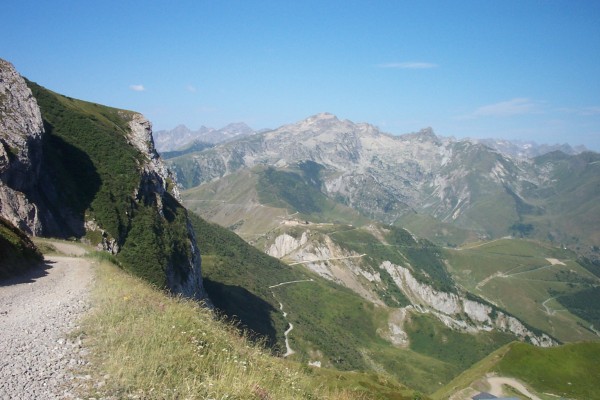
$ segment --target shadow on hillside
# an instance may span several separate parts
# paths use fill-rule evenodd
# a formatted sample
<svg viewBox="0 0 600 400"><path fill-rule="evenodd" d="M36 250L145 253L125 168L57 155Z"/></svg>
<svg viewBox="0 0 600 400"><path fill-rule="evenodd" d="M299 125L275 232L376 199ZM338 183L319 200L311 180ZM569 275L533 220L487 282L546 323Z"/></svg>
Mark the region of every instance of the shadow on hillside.
<svg viewBox="0 0 600 400"><path fill-rule="evenodd" d="M35 282L38 279L44 277L48 275L48 271L52 266L54 262L46 260L24 270L20 272L12 272L13 276L6 278L0 279L0 287L20 284L31 283Z"/></svg>
<svg viewBox="0 0 600 400"><path fill-rule="evenodd" d="M71 237L82 237L85 233L84 221L85 213L101 188L102 180L94 164L87 153L54 134L52 125L44 121L46 133L43 137L43 157L40 180L42 187L32 196L37 197L35 202L43 207L48 212L41 215L45 229L44 235L63 238Z"/></svg>
<svg viewBox="0 0 600 400"><path fill-rule="evenodd" d="M272 348L277 344L277 334L271 318L271 314L277 311L272 305L240 286L230 285L204 278L204 286L211 300L216 308L226 316L228 320L239 323L240 327L249 331L250 336L254 341L264 340L267 347Z"/></svg>

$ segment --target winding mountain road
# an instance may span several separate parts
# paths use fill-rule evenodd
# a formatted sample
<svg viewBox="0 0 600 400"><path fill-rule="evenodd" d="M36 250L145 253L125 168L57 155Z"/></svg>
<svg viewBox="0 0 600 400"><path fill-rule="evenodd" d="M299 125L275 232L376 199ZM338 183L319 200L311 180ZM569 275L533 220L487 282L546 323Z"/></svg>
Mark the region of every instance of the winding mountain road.
<svg viewBox="0 0 600 400"><path fill-rule="evenodd" d="M75 327L79 318L88 308L88 296L93 276L91 262L84 258L72 257L81 254L85 251L76 246L64 243L52 243L63 255L46 256L44 265L30 270L21 276L0 282L0 399L55 399L74 398L76 389L82 382L81 377L76 377L72 370L84 363L85 350L82 348L80 339L66 337Z"/></svg>
<svg viewBox="0 0 600 400"><path fill-rule="evenodd" d="M289 334L294 328L292 323L288 321L289 326L284 333L285 342L286 348L286 353L282 356L285 358L296 353L291 347L289 343ZM277 299L272 289L278 287L291 284L306 282L314 282L314 279L307 279L303 280L288 281L269 286L269 289L271 289L272 294L275 299ZM288 313L283 310L283 304L279 301L278 301L283 317L287 320Z"/></svg>

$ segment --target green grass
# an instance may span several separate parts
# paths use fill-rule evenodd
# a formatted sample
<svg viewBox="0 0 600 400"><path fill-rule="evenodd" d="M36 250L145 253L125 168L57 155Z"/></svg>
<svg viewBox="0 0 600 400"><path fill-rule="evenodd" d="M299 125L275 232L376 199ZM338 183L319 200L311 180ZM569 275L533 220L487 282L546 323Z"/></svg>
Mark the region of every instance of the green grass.
<svg viewBox="0 0 600 400"><path fill-rule="evenodd" d="M427 240L414 238L410 233L401 228L393 226L387 226L388 231L383 242L365 229L356 229L349 226L330 234L331 239L339 245L355 251L360 254L367 254L373 266L377 268L383 261L389 261L395 264L403 266L411 265L413 274L417 280L426 283L439 290L450 292L455 292L453 281L444 264L440 248ZM403 305L407 305L407 300L398 296L397 301Z"/></svg>
<svg viewBox="0 0 600 400"><path fill-rule="evenodd" d="M597 367L597 363L600 358L600 343L587 342L567 344L550 348L541 348L519 342L513 342L499 349L480 361L432 394L432 398L437 400L447 399L453 394L469 387L476 387L481 392L484 388L481 383L486 375L491 373L495 375L511 377L523 382L537 393L541 398L550 399L559 397L574 399L600 399L600 395L597 390L600 373Z"/></svg>
<svg viewBox="0 0 600 400"><path fill-rule="evenodd" d="M28 236L21 231L4 218L0 217L0 279L5 279L17 275L34 266L39 265L42 261L42 257L40 252Z"/></svg>
<svg viewBox="0 0 600 400"><path fill-rule="evenodd" d="M367 220L353 210L332 200L321 192L321 183L319 177L320 165L309 161L299 164L298 169L294 168L287 170L282 170L271 167L257 169L258 176L257 188L260 204L281 208L285 208L291 213L299 212L298 220L304 218L312 221L354 224L362 224Z"/></svg>
<svg viewBox="0 0 600 400"><path fill-rule="evenodd" d="M426 355L452 365L458 372L466 369L503 345L515 339L512 335L499 332L481 332L476 335L449 330L438 320L432 316L425 314L421 315L417 314L411 317L411 323L407 330L410 340L410 348L418 353Z"/></svg>
<svg viewBox="0 0 600 400"><path fill-rule="evenodd" d="M389 309L375 306L348 289L319 278L300 265L289 266L251 247L230 231L194 217L193 221L203 255L203 270L206 288L216 305L228 315L234 316L246 327L267 337L269 345L275 345L275 352L284 350L283 331L288 327L279 310L280 301L288 315L286 319L295 326L289 337L291 346L296 352L291 358L305 363L318 360L325 366L343 370L378 371L426 393L434 390L492 351L514 337L499 333L485 333L474 335L453 332L434 319L417 315L409 320L405 327L414 342L409 348L396 348L381 337L387 329ZM417 271L422 268L423 279L450 279L444 275L436 275L437 270L446 275L439 248L426 241L419 241L400 228L380 231L388 241L383 243L366 229L342 225L315 225L308 226L314 234L328 235L343 248L370 254L361 259L381 274L386 294L395 295L405 306L409 302L398 289L396 294L390 289L397 288L378 267L382 261L390 259L402 265L410 264ZM288 234L299 238L305 226L284 228ZM314 281L296 283L269 289L268 286L283 282L307 279ZM278 231L270 233L276 237Z"/></svg>
<svg viewBox="0 0 600 400"><path fill-rule="evenodd" d="M462 372L457 376L434 392L431 397L436 400L446 400L453 394L462 390L468 387L491 371L501 358L510 350L512 343L503 346L488 355L473 365L468 369Z"/></svg>
<svg viewBox="0 0 600 400"><path fill-rule="evenodd" d="M153 193L146 193L141 186L142 164L146 161L141 153L128 142L127 136L130 132L129 123L134 113L66 97L48 90L32 82L27 82L41 109L45 130L43 146L44 153L41 178L53 183L53 190L44 191L44 200L59 226L50 229L44 234L61 237L83 237L86 233L84 221L93 220L104 230L107 239L114 239L120 248L118 256L120 265L162 288L167 286L165 270L173 271L176 280L187 281L187 272L182 269L188 262L191 250L188 239L186 211L168 192L162 199L162 210L158 205ZM90 232L85 238L96 245L103 237L97 232Z"/></svg>
<svg viewBox="0 0 600 400"><path fill-rule="evenodd" d="M292 347L301 351L295 358L308 362L312 353L321 352L324 356L321 361L327 366L342 370L370 370L361 353L362 350L371 348L375 345L388 345L377 333L381 319L385 319L386 311L377 308L371 303L364 300L349 290L320 280L312 282L304 282L282 286L274 289L276 297L284 304L284 308L288 315L288 320L294 324L294 331L289 335Z"/></svg>
<svg viewBox="0 0 600 400"><path fill-rule="evenodd" d="M550 393L568 398L585 399L600 399L600 394L598 390L598 383L600 379L600 370L597 365L600 358L600 343L583 343L569 344L552 348L539 348L523 343L514 343L508 352L494 368L499 374L515 377L525 382L539 392L544 393Z"/></svg>
<svg viewBox="0 0 600 400"><path fill-rule="evenodd" d="M137 150L127 143L128 120L133 113L65 97L50 91L34 83L29 82L29 86L41 109L46 132L44 136L44 169L48 170L55 186L60 189L57 200L67 207L81 219L88 213L115 238L119 239L127 230L127 214L130 210L131 195L139 182L138 163L143 160Z"/></svg>
<svg viewBox="0 0 600 400"><path fill-rule="evenodd" d="M253 240L278 226L283 218L290 213L284 208L279 208L268 205L259 204L257 190L258 174L253 170L243 170L224 177L214 182L210 182L182 192L183 203L188 209L206 219L225 227L235 227L235 232L248 240Z"/></svg>
<svg viewBox="0 0 600 400"><path fill-rule="evenodd" d="M90 363L83 372L92 375L92 382L106 382L103 386L90 385L84 388L83 397L101 397L159 399L337 399L341 400L360 399L412 400L414 392L388 378L371 374L341 372L302 366L297 363L273 357L259 345L242 335L236 327L215 318L210 311L189 300L167 296L144 281L125 273L109 263L102 262L97 265L96 285L93 291L92 311L85 317L79 332L85 337L84 345L91 350Z"/></svg>
<svg viewBox="0 0 600 400"><path fill-rule="evenodd" d="M246 329L265 338L267 344L275 354L285 352L283 332L288 328L287 320L295 326L289 337L290 344L296 353L289 358L305 364L309 361L321 361L323 366L345 371L374 371L389 377L393 381L398 380L425 393L431 391L460 373L465 364L458 365L455 360L440 360L413 350L394 347L382 337L381 330L387 330L388 308L375 306L348 289L327 281L311 273L302 266L288 266L250 246L232 232L194 216L192 220L203 256L203 274L205 278L205 286L211 299L219 309ZM289 284L270 289L269 286L284 282L307 279L314 281ZM465 335L462 339L466 347L476 342L476 338ZM279 308L280 301L288 314L286 322ZM336 225L321 229L336 229Z"/></svg>
<svg viewBox="0 0 600 400"><path fill-rule="evenodd" d="M562 295L557 297L557 301L572 313L589 322L597 328L600 328L600 287L592 287L570 294Z"/></svg>
<svg viewBox="0 0 600 400"><path fill-rule="evenodd" d="M592 332L582 326L583 322L577 314L572 313L554 299L558 295L568 296L598 283L599 279L579 264L573 252L529 240L515 239L499 239L488 243L476 244L457 250L446 249L445 253L448 261L448 266L455 280L466 289L507 311L531 326L540 329L565 342L597 339ZM559 260L562 264L551 265L547 258Z"/></svg>
<svg viewBox="0 0 600 400"><path fill-rule="evenodd" d="M286 323L278 309L278 304L268 287L284 281L307 279L306 275L296 269L292 269L286 265L251 246L234 233L219 226L208 222L192 214L190 218L194 228L202 256L202 269L206 289L215 306L227 315L240 322L242 326L263 337L271 347L283 348L283 333L286 328Z"/></svg>

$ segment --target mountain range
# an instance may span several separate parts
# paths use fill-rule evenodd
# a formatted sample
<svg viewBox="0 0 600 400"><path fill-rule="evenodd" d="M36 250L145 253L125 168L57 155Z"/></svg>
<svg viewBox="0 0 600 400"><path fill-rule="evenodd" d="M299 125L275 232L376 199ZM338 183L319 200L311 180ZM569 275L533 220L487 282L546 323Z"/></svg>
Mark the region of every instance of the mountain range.
<svg viewBox="0 0 600 400"><path fill-rule="evenodd" d="M313 186L336 203L347 206L374 220L407 227L419 235L446 246L455 246L473 238L492 239L512 234L538 238L565 245L593 257L600 240L598 232L589 228L598 222L598 170L600 157L597 153L587 152L570 155L557 150L531 159L516 157L474 141L437 137L430 128L411 134L393 136L382 132L372 125L339 120L331 114L319 114L297 123L283 126L275 130L241 138L201 152L194 152L168 160L184 190L260 165L281 169L309 168Z"/></svg>
<svg viewBox="0 0 600 400"><path fill-rule="evenodd" d="M594 305L600 269L594 261L582 256L597 256L595 225L598 181L597 153L587 152L571 155L556 151L531 159L518 158L473 141L437 137L430 128L400 137L382 133L374 126L343 121L330 114L319 114L289 125L167 160L183 185L182 201L190 210L239 234L255 247L294 268L300 268L352 292L365 307L375 307L369 314L383 313L375 331L395 347L394 357L404 359L412 367L397 369L398 379L415 388L440 387L420 374L434 365L450 377L460 363L448 348L459 345L452 338L486 353L513 337L539 345L553 346L557 343L597 339ZM311 298L327 310L341 304L305 283L277 289L277 298L291 311L297 358L331 367L340 348L322 340L345 335L324 330L323 313L309 306ZM364 355L347 355L345 367L366 368L358 360L367 358L381 370L392 371L394 363L365 340L356 341ZM252 273L234 276L210 269L209 275L244 288ZM226 305L234 315L244 315L232 304ZM269 293L252 292L269 302ZM310 275L289 280L311 280ZM421 335L431 331L431 342ZM582 223L565 225L578 218ZM359 305L348 297L344 302Z"/></svg>
<svg viewBox="0 0 600 400"><path fill-rule="evenodd" d="M203 143L207 145L212 145L257 133L244 123L232 123L220 129L209 128L204 126L195 131L190 129L184 125L180 125L171 130L159 130L153 133L154 142L157 150L161 153L183 150L192 146L196 143Z"/></svg>
<svg viewBox="0 0 600 400"><path fill-rule="evenodd" d="M341 121L331 114L321 114L271 131L253 132L242 125L220 132L209 140L188 143L168 160L177 175L172 174L156 151L149 122L141 114L66 97L22 78L9 62L0 63L0 275L14 275L40 261L40 254L29 236L51 236L90 243L123 269L168 292L212 303L215 309L264 345L270 354L304 366L306 376L331 376L337 382L358 378L357 387L370 398L448 398L447 394L480 387L479 380L491 372L511 373L541 392L565 395L588 393L589 379L577 379L548 368L535 376L521 365L569 359L575 366L586 366L597 351L597 338L600 268L593 256L597 253L598 155L589 151L572 155L556 151L531 159L511 156L477 142L437 137L431 129L400 136L387 135L372 125ZM567 377L586 386L585 392L547 383ZM118 393L153 393L150 388L127 388ZM193 338L195 346L215 346Z"/></svg>

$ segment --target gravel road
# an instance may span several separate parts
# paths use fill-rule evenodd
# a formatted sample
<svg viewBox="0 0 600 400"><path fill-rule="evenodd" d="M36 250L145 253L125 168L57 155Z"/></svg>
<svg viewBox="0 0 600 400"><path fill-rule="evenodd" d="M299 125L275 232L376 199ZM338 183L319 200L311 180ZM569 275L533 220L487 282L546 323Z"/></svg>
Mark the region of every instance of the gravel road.
<svg viewBox="0 0 600 400"><path fill-rule="evenodd" d="M71 371L72 367L77 367L84 363L85 352L79 339L67 339L67 334L77 326L78 319L88 307L87 299L93 274L89 260L67 256L47 256L45 266L28 271L25 275L10 280L0 281L0 399L56 399L75 398L74 389L82 384L85 377L76 377ZM73 252L59 248L67 254L78 254L80 250L71 244Z"/></svg>
<svg viewBox="0 0 600 400"><path fill-rule="evenodd" d="M541 400L539 397L531 393L523 384L512 378L504 377L488 377L487 380L491 387L491 388L489 393L499 397L503 395L502 385L507 385L512 387L527 397L532 400Z"/></svg>

